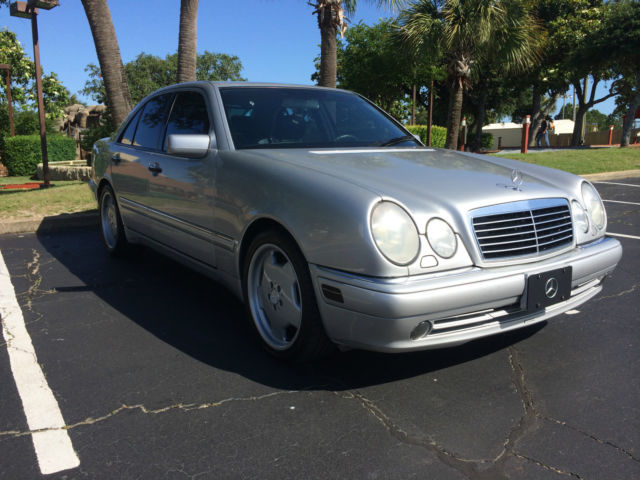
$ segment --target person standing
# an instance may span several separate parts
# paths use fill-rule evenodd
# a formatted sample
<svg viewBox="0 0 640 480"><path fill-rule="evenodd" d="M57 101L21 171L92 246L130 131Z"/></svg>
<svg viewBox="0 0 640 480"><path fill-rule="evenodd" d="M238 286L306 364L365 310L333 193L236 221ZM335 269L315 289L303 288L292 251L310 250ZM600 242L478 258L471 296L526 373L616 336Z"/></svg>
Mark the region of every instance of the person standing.
<svg viewBox="0 0 640 480"><path fill-rule="evenodd" d="M539 130L537 135L536 136L536 143L537 147L541 147L541 141L544 136L546 147L550 147L549 143L548 130L549 124L546 118L542 120L542 122Z"/></svg>

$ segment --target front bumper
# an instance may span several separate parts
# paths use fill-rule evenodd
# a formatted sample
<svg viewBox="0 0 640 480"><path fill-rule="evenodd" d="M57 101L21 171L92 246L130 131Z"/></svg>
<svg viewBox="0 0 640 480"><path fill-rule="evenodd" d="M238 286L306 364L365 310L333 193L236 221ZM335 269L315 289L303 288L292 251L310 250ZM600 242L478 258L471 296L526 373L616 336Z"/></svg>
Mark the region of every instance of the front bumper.
<svg viewBox="0 0 640 480"><path fill-rule="evenodd" d="M418 350L455 345L486 336L534 324L579 306L601 291L603 278L614 270L622 254L622 247L616 239L607 237L554 257L538 262L491 268L472 267L453 271L396 279L381 279L349 274L315 265L310 266L319 307L327 334L335 342L342 345L386 352ZM571 296L566 300L533 313L526 311L527 278L532 275L565 267L572 267ZM430 333L416 339L416 327L430 321Z"/></svg>

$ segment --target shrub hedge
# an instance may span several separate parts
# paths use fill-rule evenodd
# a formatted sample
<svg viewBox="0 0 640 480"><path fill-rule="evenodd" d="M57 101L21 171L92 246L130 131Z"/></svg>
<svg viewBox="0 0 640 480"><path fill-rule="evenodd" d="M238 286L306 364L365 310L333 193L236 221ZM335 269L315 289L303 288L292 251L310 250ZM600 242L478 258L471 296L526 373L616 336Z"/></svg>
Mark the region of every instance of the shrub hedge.
<svg viewBox="0 0 640 480"><path fill-rule="evenodd" d="M30 176L36 173L38 163L42 162L40 139L40 135L22 135L24 136L5 137L5 153L3 158L3 162L7 168L10 176ZM60 135L47 135L47 144L48 158L50 162L73 160L76 156L76 143L74 139Z"/></svg>
<svg viewBox="0 0 640 480"><path fill-rule="evenodd" d="M494 137L491 133L482 133L481 136L481 149L482 149L487 151L492 150Z"/></svg>
<svg viewBox="0 0 640 480"><path fill-rule="evenodd" d="M433 125L432 128L432 146L438 148L444 148L446 140L446 135L447 129L444 127ZM427 146L427 133L428 127L425 125L408 125L404 127L413 134L418 134L422 142Z"/></svg>

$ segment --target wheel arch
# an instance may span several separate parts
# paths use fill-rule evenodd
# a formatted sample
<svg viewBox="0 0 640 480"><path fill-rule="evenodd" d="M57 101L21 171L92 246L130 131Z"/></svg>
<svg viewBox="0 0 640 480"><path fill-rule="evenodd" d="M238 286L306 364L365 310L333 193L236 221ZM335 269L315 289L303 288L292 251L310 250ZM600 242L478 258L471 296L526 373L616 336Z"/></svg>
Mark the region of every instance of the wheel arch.
<svg viewBox="0 0 640 480"><path fill-rule="evenodd" d="M267 217L263 217L255 220L247 227L243 236L239 247L238 262L237 267L241 281L244 274L244 267L248 250L250 245L257 236L263 232L271 230L275 231L289 238L295 245L306 262L306 257L294 235L280 222L272 218Z"/></svg>

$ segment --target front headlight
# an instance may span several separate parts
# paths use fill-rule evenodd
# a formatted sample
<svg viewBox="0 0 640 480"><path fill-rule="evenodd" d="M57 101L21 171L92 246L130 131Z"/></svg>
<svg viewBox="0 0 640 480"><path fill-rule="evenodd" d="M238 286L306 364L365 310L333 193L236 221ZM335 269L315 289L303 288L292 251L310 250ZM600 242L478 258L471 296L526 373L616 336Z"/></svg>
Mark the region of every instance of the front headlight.
<svg viewBox="0 0 640 480"><path fill-rule="evenodd" d="M604 207L599 195L593 186L587 182L583 182L581 190L584 203L592 221L598 229L602 229L606 222L606 215Z"/></svg>
<svg viewBox="0 0 640 480"><path fill-rule="evenodd" d="M429 221L427 225L427 238L433 250L441 257L446 259L452 257L455 253L457 249L457 242L455 234L451 227L443 219L435 218Z"/></svg>
<svg viewBox="0 0 640 480"><path fill-rule="evenodd" d="M589 225L588 218L586 213L583 207L575 199L571 203L573 220L577 231L585 233L588 231Z"/></svg>
<svg viewBox="0 0 640 480"><path fill-rule="evenodd" d="M374 208L371 215L371 230L375 243L382 254L393 263L400 265L407 265L414 261L418 255L420 243L417 229L412 219L407 212L398 205L388 201L384 201L377 204Z"/></svg>

